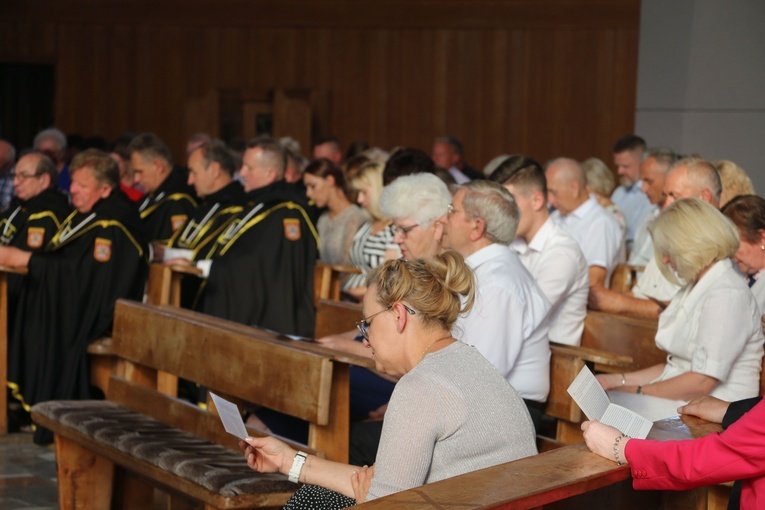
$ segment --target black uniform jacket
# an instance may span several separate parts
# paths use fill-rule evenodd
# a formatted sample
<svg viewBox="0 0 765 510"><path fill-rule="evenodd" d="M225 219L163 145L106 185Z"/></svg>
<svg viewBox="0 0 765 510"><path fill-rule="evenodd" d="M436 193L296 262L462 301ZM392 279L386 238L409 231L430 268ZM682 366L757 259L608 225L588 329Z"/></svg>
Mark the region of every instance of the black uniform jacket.
<svg viewBox="0 0 765 510"><path fill-rule="evenodd" d="M71 211L67 197L56 188L46 190L36 196L24 201L15 198L8 209L0 216L0 245L15 247L25 251L37 252L43 250L58 230L61 224ZM15 312L16 304L22 283L23 277L11 273L8 277L8 316L12 321Z"/></svg>
<svg viewBox="0 0 765 510"><path fill-rule="evenodd" d="M202 289L200 310L214 316L287 334L312 337L315 317L313 302L313 272L318 250L318 234L306 211L305 199L294 192L294 188L283 180L247 193L247 203L239 214L217 238L215 242L198 251L196 260L213 260L209 277Z"/></svg>
<svg viewBox="0 0 765 510"><path fill-rule="evenodd" d="M80 399L90 397L89 370L86 353L88 344L109 332L112 326L115 301L120 298L141 300L148 268L146 257L147 247L142 239L140 220L133 205L121 191L115 189L110 196L97 202L90 213L73 212L65 221L43 252L33 254L29 262L29 271L21 291L9 348L9 385L14 394L26 407L42 401L57 399ZM50 436L39 427L34 439L39 442L50 442Z"/></svg>
<svg viewBox="0 0 765 510"><path fill-rule="evenodd" d="M231 183L214 193L204 197L193 215L182 228L178 229L168 243L169 248L189 250L193 253L203 249L216 241L217 237L242 210L246 200L244 191L241 184L235 180ZM187 277L182 280L181 287L181 306L185 308L197 309L197 301L202 281L197 278Z"/></svg>
<svg viewBox="0 0 765 510"><path fill-rule="evenodd" d="M237 181L232 181L231 183L214 193L204 197L193 215L182 228L176 230L168 244L169 247L193 250L200 248L217 238L221 232L241 211L246 201L245 194L241 184Z"/></svg>
<svg viewBox="0 0 765 510"><path fill-rule="evenodd" d="M179 169L173 169L164 181L154 193L148 195L139 202L139 212L144 225L144 235L147 242L157 242L166 244L175 232L184 226L188 219L192 217L197 206L197 201L192 188L187 185L184 173Z"/></svg>

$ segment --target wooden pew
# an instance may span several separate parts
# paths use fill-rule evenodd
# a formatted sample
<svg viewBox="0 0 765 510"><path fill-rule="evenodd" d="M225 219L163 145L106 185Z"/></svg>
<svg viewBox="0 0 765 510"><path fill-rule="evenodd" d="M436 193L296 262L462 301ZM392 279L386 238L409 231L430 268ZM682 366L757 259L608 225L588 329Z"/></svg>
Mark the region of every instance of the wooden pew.
<svg viewBox="0 0 765 510"><path fill-rule="evenodd" d="M0 436L8 433L8 420L7 411L8 407L7 394L7 380L9 333L8 328L9 321L8 312L8 274L27 275L27 268L16 268L4 266L0 266L0 385L3 385L0 389Z"/></svg>
<svg viewBox="0 0 765 510"><path fill-rule="evenodd" d="M343 333L355 328L355 323L362 319L362 308L360 304L339 301L327 299L320 299L317 304L317 308L315 328L315 338L321 338L328 335Z"/></svg>
<svg viewBox="0 0 765 510"><path fill-rule="evenodd" d="M656 346L655 339L658 325L657 321L627 317L603 312L588 310L585 320L585 325L581 345L585 347L606 352L630 357L632 361L631 367L625 370L630 371L644 368L666 362L666 352Z"/></svg>
<svg viewBox="0 0 765 510"><path fill-rule="evenodd" d="M107 401L69 401L42 403L33 407L33 420L55 432L59 471L60 504L62 509L73 508L72 502L101 501L91 508L107 508L112 495L113 477L125 471L141 477L128 477L131 484L140 486L124 492L148 498L151 493L140 480L167 490L176 498L201 502L208 508L242 508L281 505L295 488L293 484L272 494L240 497L227 495L202 487L191 479L167 470L168 466L154 465L151 460L171 457L152 453L144 458L136 451L125 451L106 440L96 439L87 433L85 425L72 425L82 418L98 420L100 413L126 412L129 419L139 422L149 416L170 427L159 427L162 433L175 438L176 430L183 430L205 441L233 450L240 466L245 464L234 439L224 433L218 417L154 389L157 371L164 371L198 383L224 396L265 406L309 422L309 449L334 460L347 461L348 435L347 368L352 356L341 356L316 344L281 339L278 335L268 335L252 328L170 306L152 306L121 300L117 302L112 349L120 359L118 375L112 376ZM142 500L123 507L150 508L150 501ZM148 429L141 438L141 444L152 444L152 432ZM166 442L158 436L156 442L158 448ZM58 417L68 413L65 425Z"/></svg>
<svg viewBox="0 0 765 510"><path fill-rule="evenodd" d="M636 283L638 274L645 270L645 266L635 266L624 264L617 264L611 276L609 287L612 290L623 293L631 291L631 290Z"/></svg>
<svg viewBox="0 0 765 510"><path fill-rule="evenodd" d="M404 508L411 510L529 509L534 508L557 509L585 508L592 510L617 508L621 510L668 509L699 509L706 508L708 488L680 492L664 491L634 491L632 487L629 466L619 466L588 451L582 442L530 457L415 488L360 505L363 509L380 510ZM664 440L701 437L720 430L721 426L690 417L662 420L654 425L648 438Z"/></svg>
<svg viewBox="0 0 765 510"><path fill-rule="evenodd" d="M317 262L314 269L314 304L316 307L321 299L326 299L338 301L341 299L341 288L343 280L348 274L360 274L361 270L355 267Z"/></svg>
<svg viewBox="0 0 765 510"><path fill-rule="evenodd" d="M557 420L556 440L568 444L582 441L580 424L585 418L566 390L581 369L586 365L595 372L621 373L636 370L664 362L667 354L655 345L656 322L619 316L602 312L587 311L581 347L567 346L551 342L551 386L545 413Z"/></svg>

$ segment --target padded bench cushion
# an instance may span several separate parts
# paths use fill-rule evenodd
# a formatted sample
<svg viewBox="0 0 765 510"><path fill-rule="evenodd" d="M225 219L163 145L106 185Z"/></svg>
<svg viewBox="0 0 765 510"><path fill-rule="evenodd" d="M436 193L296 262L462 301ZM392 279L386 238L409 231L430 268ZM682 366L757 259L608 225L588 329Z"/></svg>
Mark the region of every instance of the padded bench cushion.
<svg viewBox="0 0 765 510"><path fill-rule="evenodd" d="M96 441L119 450L197 484L226 498L243 494L287 493L295 491L296 486L279 474L258 474L247 466L243 455L160 422L150 417L125 408L109 401L50 401L36 404L33 408L35 412L68 427L72 428Z"/></svg>

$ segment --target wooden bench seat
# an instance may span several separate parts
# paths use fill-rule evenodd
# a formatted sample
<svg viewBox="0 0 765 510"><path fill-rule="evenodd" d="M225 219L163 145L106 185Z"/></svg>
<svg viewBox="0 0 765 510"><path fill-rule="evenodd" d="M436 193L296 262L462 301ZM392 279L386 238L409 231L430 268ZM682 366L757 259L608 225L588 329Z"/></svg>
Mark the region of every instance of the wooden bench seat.
<svg viewBox="0 0 765 510"><path fill-rule="evenodd" d="M282 505L296 486L282 484L284 477L269 476L258 482L246 482L244 475L259 479L256 473L242 470L244 460L235 438L225 433L217 415L155 390L157 373L161 371L189 380L236 401L259 404L309 422L308 446L292 445L328 458L347 461L348 436L347 381L348 366L334 357L334 351L300 341L284 340L248 327L170 306L155 306L119 300L116 309L111 351L119 358L117 375L112 375L106 401L48 402L33 406L32 419L55 432L61 509L78 508L72 501L111 501L115 478L122 483L127 472L135 484L160 487L181 501L196 501L208 508L241 508ZM183 471L176 463L187 446L196 452L211 452L208 460L221 468L215 479L207 479L208 461L185 460L189 471ZM133 508L150 508L151 501L132 502ZM130 494L152 495L148 490L130 490ZM109 508L109 502L103 506L88 504L82 508ZM118 422L127 420L136 426L123 426ZM248 493L233 494L245 486ZM130 431L141 427L138 436ZM133 444L136 436L143 445ZM260 435L253 428L250 435Z"/></svg>
<svg viewBox="0 0 765 510"><path fill-rule="evenodd" d="M95 455L149 479L158 486L171 491L188 495L214 508L246 508L282 505L297 488L282 476L257 474L248 468L241 452L182 430L110 401L50 401L34 405L35 421L41 425L57 430L57 458L65 470L74 451L78 451L77 459L82 459L83 451L79 446L85 446L86 456ZM104 480L104 475L93 473L100 486L111 487L110 480ZM103 494L98 497L103 500L111 499L111 495Z"/></svg>

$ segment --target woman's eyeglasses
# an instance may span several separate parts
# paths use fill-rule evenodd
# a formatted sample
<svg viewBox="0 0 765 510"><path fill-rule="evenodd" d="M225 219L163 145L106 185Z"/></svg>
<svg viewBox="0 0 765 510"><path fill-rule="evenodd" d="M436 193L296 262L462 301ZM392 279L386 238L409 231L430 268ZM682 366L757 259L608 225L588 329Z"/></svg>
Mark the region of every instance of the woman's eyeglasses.
<svg viewBox="0 0 765 510"><path fill-rule="evenodd" d="M377 315L390 310L393 306L392 304L386 308L371 315L355 323L356 326L359 331L364 339L368 341L369 339L369 328L371 324L371 320ZM406 305L403 305L405 309L409 314L414 315L415 311Z"/></svg>
<svg viewBox="0 0 765 510"><path fill-rule="evenodd" d="M390 227L392 232L394 236L398 234L402 238L406 238L411 230L420 225L418 224L414 224L407 227L402 227L392 224Z"/></svg>

